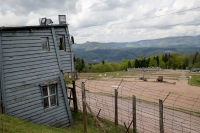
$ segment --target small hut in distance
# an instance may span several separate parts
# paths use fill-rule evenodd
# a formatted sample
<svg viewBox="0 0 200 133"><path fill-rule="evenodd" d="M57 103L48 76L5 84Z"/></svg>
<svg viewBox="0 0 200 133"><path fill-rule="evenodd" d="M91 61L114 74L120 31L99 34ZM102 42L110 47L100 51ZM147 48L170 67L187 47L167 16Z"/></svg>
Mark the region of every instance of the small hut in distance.
<svg viewBox="0 0 200 133"><path fill-rule="evenodd" d="M59 24L53 26L51 19L42 18L38 26L5 27L0 27L0 82L1 108L3 113L36 123L59 127L71 125L72 123L72 117L68 101L65 85L63 78L63 73L72 72L74 71L73 54L71 46L74 40L70 38L68 27L66 23L65 15L59 15Z"/></svg>

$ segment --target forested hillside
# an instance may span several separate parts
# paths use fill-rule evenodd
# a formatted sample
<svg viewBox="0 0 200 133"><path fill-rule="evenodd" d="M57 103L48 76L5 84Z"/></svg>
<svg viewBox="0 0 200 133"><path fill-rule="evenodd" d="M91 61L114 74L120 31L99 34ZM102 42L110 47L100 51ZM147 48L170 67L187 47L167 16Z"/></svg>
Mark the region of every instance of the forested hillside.
<svg viewBox="0 0 200 133"><path fill-rule="evenodd" d="M78 58L74 58L75 64L75 69L79 72L110 72L117 71L126 70L129 68L133 68L152 67L159 67L163 69L189 69L195 67L200 68L200 53L196 52L195 54L187 55L189 54L181 55L179 53L165 54L158 56L153 56L145 57L141 55L140 56L139 58L127 59L122 59L120 63L114 62L107 62L104 60L103 59L100 63L96 63L86 62L82 59Z"/></svg>
<svg viewBox="0 0 200 133"><path fill-rule="evenodd" d="M98 63L104 60L108 62L119 62L123 59L132 59L137 58L141 55L145 56L143 57L153 56L162 55L166 53L178 53L182 55L187 54L193 54L197 52L200 52L200 47L195 47L197 48L132 48L110 49L99 49L88 51L80 51L74 50L74 53L76 57L82 58L87 62L94 62Z"/></svg>

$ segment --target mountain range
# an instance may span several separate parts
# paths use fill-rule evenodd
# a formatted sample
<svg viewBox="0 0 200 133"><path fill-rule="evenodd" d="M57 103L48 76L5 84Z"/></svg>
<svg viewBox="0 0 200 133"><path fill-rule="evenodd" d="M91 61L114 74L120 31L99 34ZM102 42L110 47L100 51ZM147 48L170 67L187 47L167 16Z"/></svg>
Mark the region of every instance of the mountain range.
<svg viewBox="0 0 200 133"><path fill-rule="evenodd" d="M200 35L198 36L187 36L171 37L163 38L148 40L143 40L135 42L111 42L107 43L97 42L90 42L88 41L82 44L75 44L72 46L75 56L76 57L83 58L85 61L90 62L99 62L103 60L105 60L109 62L115 61L116 62L120 62L123 58L125 59L129 59L138 58L141 54L145 57L149 56L150 55L155 55L153 56L161 55L167 53L171 53L176 52L182 54L193 54L200 51Z"/></svg>

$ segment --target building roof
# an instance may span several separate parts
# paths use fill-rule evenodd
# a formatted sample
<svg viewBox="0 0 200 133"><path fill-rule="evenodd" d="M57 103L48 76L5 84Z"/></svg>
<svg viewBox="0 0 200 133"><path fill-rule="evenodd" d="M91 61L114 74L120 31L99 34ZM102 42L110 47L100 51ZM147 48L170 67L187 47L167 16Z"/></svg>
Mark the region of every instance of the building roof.
<svg viewBox="0 0 200 133"><path fill-rule="evenodd" d="M63 25L57 24L53 24L55 25L41 25L27 26L17 26L3 27L5 26L0 27L0 30L3 30L1 31L6 30L20 29L25 29L38 28L44 28L57 27L65 27L69 25L67 24L61 24Z"/></svg>

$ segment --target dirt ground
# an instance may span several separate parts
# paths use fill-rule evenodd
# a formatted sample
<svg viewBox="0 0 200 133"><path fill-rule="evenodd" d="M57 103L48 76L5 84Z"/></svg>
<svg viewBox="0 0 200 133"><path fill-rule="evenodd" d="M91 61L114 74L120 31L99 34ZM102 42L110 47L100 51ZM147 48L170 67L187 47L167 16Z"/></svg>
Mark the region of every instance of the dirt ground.
<svg viewBox="0 0 200 133"><path fill-rule="evenodd" d="M100 79L94 80L90 80L85 79L88 78L83 76L78 80L78 83L85 82L86 89L92 92L95 92L109 94L114 95L114 89L118 89L118 96L126 97L127 98L131 98L133 94L134 96L135 94L136 98L141 99L147 101L159 103L158 102L159 99L163 100L165 106L167 106L184 109L187 110L196 112L200 112L200 87L192 86L188 84L188 75L187 75L189 71L181 70L160 70L162 71L150 72L135 72L131 76L131 72L124 72L123 76L118 76L117 78L109 75L102 74L103 78L101 77ZM164 78L164 82L160 83L161 82L156 82L156 80L158 76L163 76ZM139 78L143 76L148 79L147 80L147 81L140 80ZM119 75L118 72L117 75Z"/></svg>

